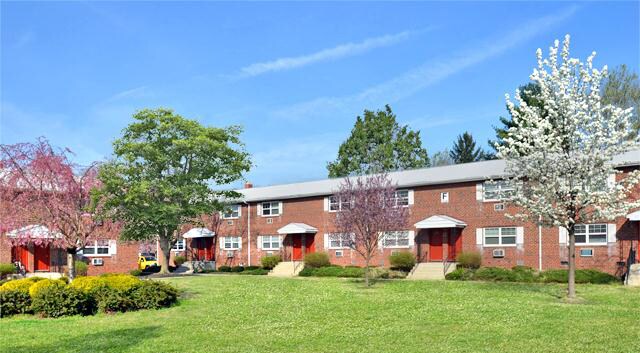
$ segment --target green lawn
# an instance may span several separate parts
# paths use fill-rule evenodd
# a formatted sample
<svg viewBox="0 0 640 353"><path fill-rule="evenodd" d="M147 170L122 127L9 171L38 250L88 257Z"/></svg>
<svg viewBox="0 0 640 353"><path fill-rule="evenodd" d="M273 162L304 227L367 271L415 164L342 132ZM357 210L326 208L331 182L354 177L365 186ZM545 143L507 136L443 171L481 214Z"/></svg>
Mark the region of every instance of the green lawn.
<svg viewBox="0 0 640 353"><path fill-rule="evenodd" d="M263 276L209 275L169 280L187 293L179 305L169 309L60 319L38 319L23 316L0 320L0 352L270 352L519 352L640 352L640 290L619 286L578 285L581 304L566 304L562 298L564 287L555 285L457 282L425 282L397 280L377 283L372 289L364 289L360 283L349 280L326 278L282 279Z"/></svg>

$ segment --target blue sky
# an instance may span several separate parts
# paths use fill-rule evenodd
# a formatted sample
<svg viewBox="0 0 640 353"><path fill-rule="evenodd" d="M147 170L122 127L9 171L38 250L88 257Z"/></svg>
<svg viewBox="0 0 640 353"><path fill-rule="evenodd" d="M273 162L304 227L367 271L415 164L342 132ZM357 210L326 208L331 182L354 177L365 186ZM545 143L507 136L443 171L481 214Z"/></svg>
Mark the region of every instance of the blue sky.
<svg viewBox="0 0 640 353"><path fill-rule="evenodd" d="M47 136L53 144L72 148L81 164L109 157L112 142L129 122L134 110L149 107L170 107L182 115L212 126L243 125L243 139L255 165L246 179L260 185L325 178L327 161L335 159L339 144L348 137L356 116L365 109L376 110L390 103L400 122L421 131L423 143L430 155L451 145L456 136L467 129L485 146L500 115L506 115L503 96L527 81L535 62L535 49L546 48L567 33L572 35L572 56L584 58L593 50L597 51L596 66L627 64L637 72L640 65L639 2L613 3L528 2L384 3L210 3L89 2L35 3L1 2L1 111L0 138L3 144L34 140L38 136Z"/></svg>

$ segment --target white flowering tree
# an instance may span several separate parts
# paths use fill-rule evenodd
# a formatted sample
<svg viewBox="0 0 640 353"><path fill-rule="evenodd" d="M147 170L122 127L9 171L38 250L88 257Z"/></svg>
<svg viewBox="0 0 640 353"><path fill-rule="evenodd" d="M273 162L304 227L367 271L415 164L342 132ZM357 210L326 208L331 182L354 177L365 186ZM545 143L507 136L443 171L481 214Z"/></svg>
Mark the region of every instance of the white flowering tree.
<svg viewBox="0 0 640 353"><path fill-rule="evenodd" d="M560 50L558 40L549 50L549 57L543 59L541 48L537 52L538 65L529 78L540 87L540 97L544 108L528 106L522 97L520 92L516 91L515 103L506 95L507 105L516 125L509 129L504 144L497 146L498 156L507 161L507 174L511 176L516 192L511 202L520 207L520 212L512 217L539 221L546 226L561 227L567 229L569 254L568 298L575 298L575 224L589 223L612 219L624 215L629 209L640 206L639 202L631 198L632 192L640 180L639 170L628 174L622 179L613 162L615 157L638 147L638 140L630 140L632 109L623 109L601 103L600 82L607 74L607 66L599 70L593 67L594 51L585 63L569 56L569 36L567 35Z"/></svg>

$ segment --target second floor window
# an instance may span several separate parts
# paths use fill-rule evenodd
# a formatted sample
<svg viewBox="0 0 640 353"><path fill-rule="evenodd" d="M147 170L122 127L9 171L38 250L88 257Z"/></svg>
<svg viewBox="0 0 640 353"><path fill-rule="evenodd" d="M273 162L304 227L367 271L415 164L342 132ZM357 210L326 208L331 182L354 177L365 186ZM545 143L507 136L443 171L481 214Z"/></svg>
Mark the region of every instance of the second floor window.
<svg viewBox="0 0 640 353"><path fill-rule="evenodd" d="M496 201L507 200L513 197L515 190L513 186L509 181L503 180L492 182L485 182L483 186L483 197L484 201Z"/></svg>
<svg viewBox="0 0 640 353"><path fill-rule="evenodd" d="M409 204L409 191L407 190L395 190L393 198L393 202L394 206L398 207L399 206L408 206Z"/></svg>
<svg viewBox="0 0 640 353"><path fill-rule="evenodd" d="M338 196L333 196L329 197L329 211L337 211L348 208L349 207L349 203L348 201L344 201Z"/></svg>
<svg viewBox="0 0 640 353"><path fill-rule="evenodd" d="M232 219L239 218L240 214L240 206L238 205L230 205L226 207L224 212L223 213L223 218L226 219Z"/></svg>
<svg viewBox="0 0 640 353"><path fill-rule="evenodd" d="M583 224L576 224L575 227L575 242L578 244L607 244L607 224L591 224L587 225Z"/></svg>
<svg viewBox="0 0 640 353"><path fill-rule="evenodd" d="M223 237L222 241L223 249L226 250L236 250L240 248L240 241L241 241L240 237Z"/></svg>
<svg viewBox="0 0 640 353"><path fill-rule="evenodd" d="M262 211L262 215L265 216L276 216L280 215L281 212L280 207L280 202L276 201L271 201L273 202L263 202L261 205Z"/></svg>
<svg viewBox="0 0 640 353"><path fill-rule="evenodd" d="M388 248L398 248L409 247L409 231L394 231L390 232L385 232L383 239L383 247Z"/></svg>

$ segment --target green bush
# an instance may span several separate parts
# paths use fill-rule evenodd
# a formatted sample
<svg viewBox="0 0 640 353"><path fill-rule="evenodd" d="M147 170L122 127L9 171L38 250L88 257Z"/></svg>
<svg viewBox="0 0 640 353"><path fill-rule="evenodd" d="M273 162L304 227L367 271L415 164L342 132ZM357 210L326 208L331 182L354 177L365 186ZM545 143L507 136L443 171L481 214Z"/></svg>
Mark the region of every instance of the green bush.
<svg viewBox="0 0 640 353"><path fill-rule="evenodd" d="M152 281L145 281L131 292L132 299L138 309L157 309L170 306L177 302L178 294L178 290L174 287L166 283L158 281Z"/></svg>
<svg viewBox="0 0 640 353"><path fill-rule="evenodd" d="M74 281L69 284L70 287L78 289L83 291L86 293L94 293L102 289L108 285L104 277L89 276L87 277L82 277L74 279Z"/></svg>
<svg viewBox="0 0 640 353"><path fill-rule="evenodd" d="M99 311L105 313L124 312L138 309L137 306L130 294L125 291L109 287L105 287L94 294L97 302L97 307Z"/></svg>
<svg viewBox="0 0 640 353"><path fill-rule="evenodd" d="M0 263L0 279L4 278L6 276L11 274L15 274L17 271L16 267L13 264L9 263Z"/></svg>
<svg viewBox="0 0 640 353"><path fill-rule="evenodd" d="M244 267L242 266L233 266L230 271L233 272L242 272L244 271Z"/></svg>
<svg viewBox="0 0 640 353"><path fill-rule="evenodd" d="M29 294L31 297L35 297L39 291L40 291L45 288L52 286L62 287L66 285L66 281L59 279L54 280L50 279L43 279L43 280L33 283L29 288Z"/></svg>
<svg viewBox="0 0 640 353"><path fill-rule="evenodd" d="M620 280L617 277L597 270L588 269L586 270L576 270L576 283L582 283L605 284L614 283ZM568 283L568 270L560 269L556 269L554 270L546 270L540 273L540 281L547 283Z"/></svg>
<svg viewBox="0 0 640 353"><path fill-rule="evenodd" d="M59 287L57 286L48 286L39 291L32 299L32 308L35 313L45 317L56 317L76 315L89 315L95 313L96 304L94 298L90 295L79 289L68 286Z"/></svg>
<svg viewBox="0 0 640 353"><path fill-rule="evenodd" d="M0 317L6 317L17 314L31 313L31 298L27 292L19 290L2 290L0 293Z"/></svg>
<svg viewBox="0 0 640 353"><path fill-rule="evenodd" d="M231 268L230 266L222 265L224 266L220 266L218 269L219 272L231 272Z"/></svg>
<svg viewBox="0 0 640 353"><path fill-rule="evenodd" d="M457 268L457 269L445 275L445 279L448 280L455 280L464 281L473 280L474 278L474 271L470 269L466 268Z"/></svg>
<svg viewBox="0 0 640 353"><path fill-rule="evenodd" d="M312 252L314 253L309 253L305 255L304 260L305 267L316 268L326 267L331 265L328 254L324 252Z"/></svg>
<svg viewBox="0 0 640 353"><path fill-rule="evenodd" d="M129 274L106 274L99 277L105 281L106 285L112 288L124 291L130 290L137 286L141 284L141 280Z"/></svg>
<svg viewBox="0 0 640 353"><path fill-rule="evenodd" d="M76 276L87 276L88 272L88 264L82 261L76 261L75 264L75 270Z"/></svg>
<svg viewBox="0 0 640 353"><path fill-rule="evenodd" d="M143 271L139 269L134 269L129 272L130 275L138 277L142 275L143 275Z"/></svg>
<svg viewBox="0 0 640 353"><path fill-rule="evenodd" d="M513 272L515 282L534 282L538 281L538 277L536 272L533 268L526 266L514 266L512 269L512 274Z"/></svg>
<svg viewBox="0 0 640 353"><path fill-rule="evenodd" d="M187 260L185 256L175 256L174 261L174 262L177 268L178 267L185 263L186 261Z"/></svg>
<svg viewBox="0 0 640 353"><path fill-rule="evenodd" d="M408 272L412 270L416 263L416 259L414 254L410 252L406 251L401 251L390 255L389 259L391 267L391 269L396 269L402 271Z"/></svg>
<svg viewBox="0 0 640 353"><path fill-rule="evenodd" d="M281 259L280 255L269 255L271 256L266 256L261 258L261 263L263 268L266 269L270 270L274 268L280 261L281 263Z"/></svg>
<svg viewBox="0 0 640 353"><path fill-rule="evenodd" d="M258 266L257 266L247 266L243 269L246 271L257 270L262 268Z"/></svg>
<svg viewBox="0 0 640 353"><path fill-rule="evenodd" d="M478 252L471 251L469 252L462 252L458 254L456 259L457 267L465 268L474 269L480 268L482 261L482 255Z"/></svg>
<svg viewBox="0 0 640 353"><path fill-rule="evenodd" d="M242 272L241 272L237 274L244 275L267 275L269 272L270 271L265 269L259 268L255 268L257 269L252 269L250 270L246 269Z"/></svg>
<svg viewBox="0 0 640 353"><path fill-rule="evenodd" d="M476 270L474 277L475 280L486 281L511 282L516 282L516 277L512 270L502 268L494 267L484 267Z"/></svg>
<svg viewBox="0 0 640 353"><path fill-rule="evenodd" d="M333 265L331 266L322 267L318 268L306 267L299 273L299 276L308 277L337 277L356 278L360 278L364 276L364 269L357 267L342 267Z"/></svg>

